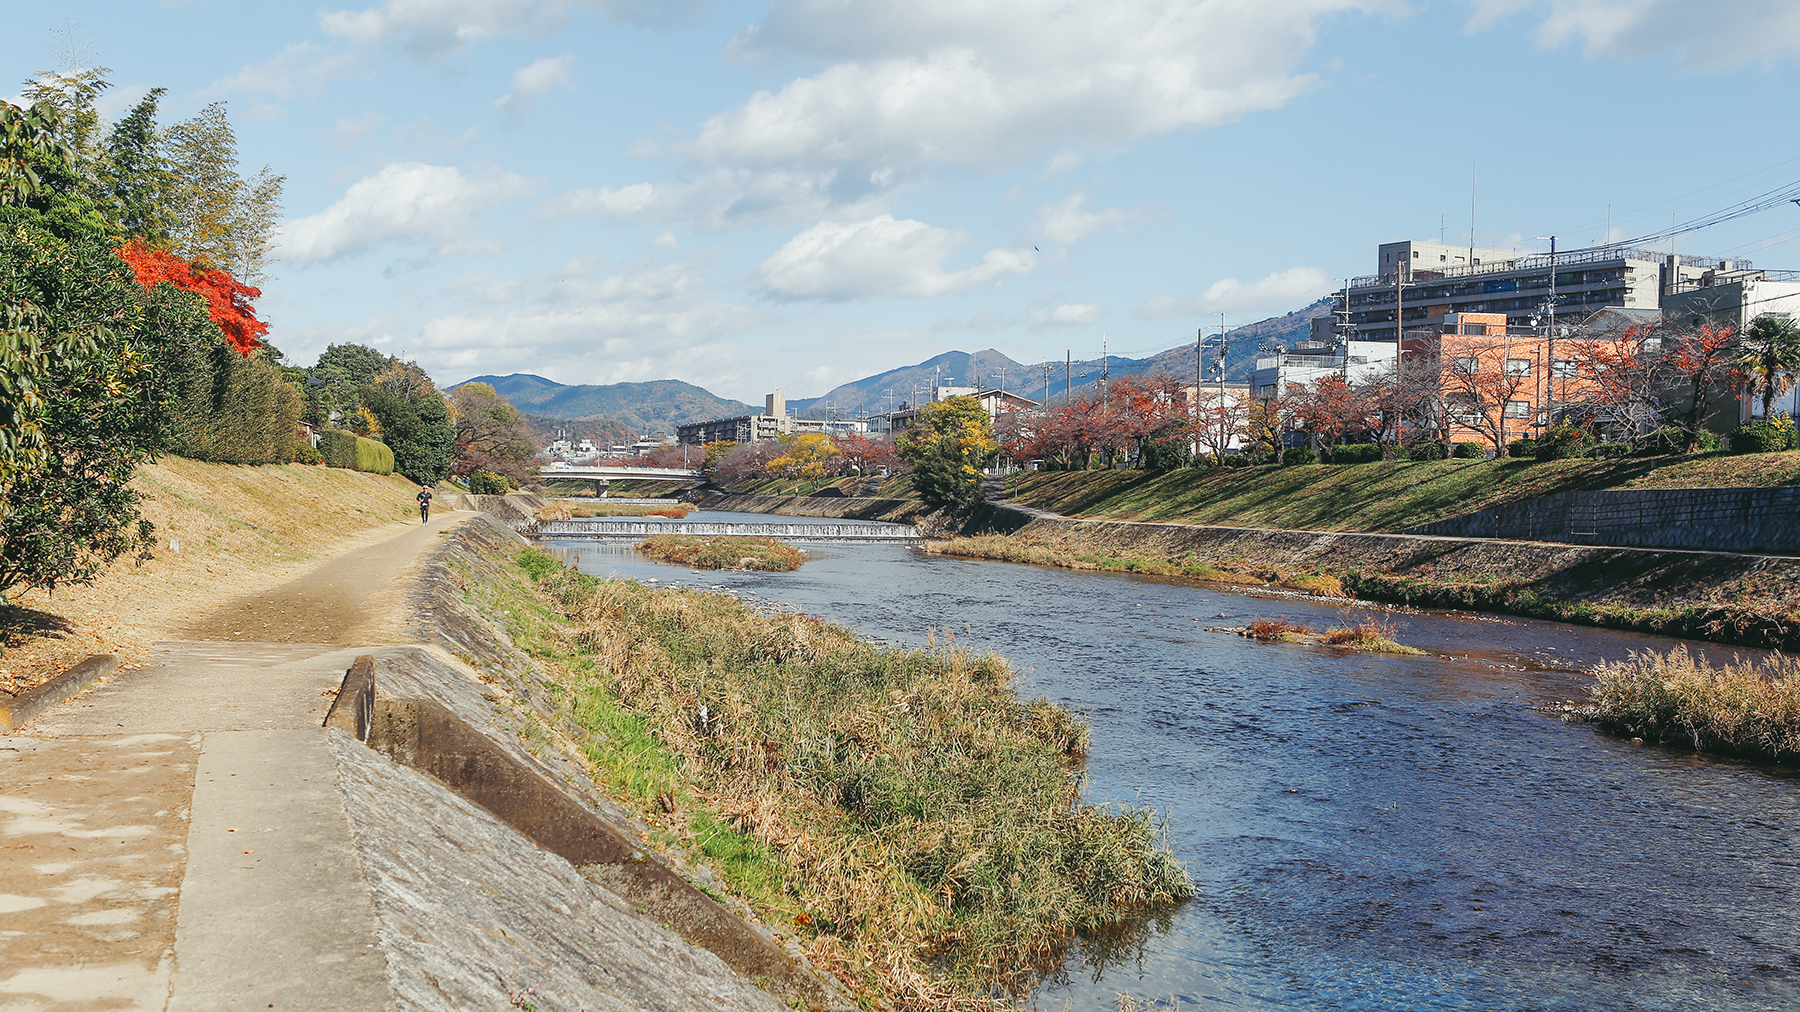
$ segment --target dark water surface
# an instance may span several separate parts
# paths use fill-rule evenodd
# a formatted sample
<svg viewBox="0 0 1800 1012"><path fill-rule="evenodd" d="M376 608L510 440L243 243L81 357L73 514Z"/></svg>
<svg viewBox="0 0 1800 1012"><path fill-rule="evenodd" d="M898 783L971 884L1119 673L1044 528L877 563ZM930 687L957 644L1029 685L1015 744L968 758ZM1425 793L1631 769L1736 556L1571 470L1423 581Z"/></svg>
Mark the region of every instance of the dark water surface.
<svg viewBox="0 0 1800 1012"><path fill-rule="evenodd" d="M1588 664L1676 641L1546 623L1444 614L1397 614L1398 638L1432 656L1395 658L1249 641L1204 629L1278 615L1317 628L1341 622L1342 609L1302 599L1262 597L1123 575L1085 573L931 556L903 545L808 545L809 562L794 574L698 573L645 560L623 545L570 542L546 545L593 574L729 589L757 602L795 606L874 636L916 646L951 629L960 645L1002 653L1013 663L1022 695L1043 695L1085 714L1093 729L1089 799L1138 802L1167 812L1172 843L1201 890L1122 963L1076 958L1036 999L1042 1009L1102 1009L1121 992L1168 1007L1230 1009L1800 1009L1800 889L1796 778L1783 770L1634 745L1555 719L1536 707L1581 696Z"/></svg>

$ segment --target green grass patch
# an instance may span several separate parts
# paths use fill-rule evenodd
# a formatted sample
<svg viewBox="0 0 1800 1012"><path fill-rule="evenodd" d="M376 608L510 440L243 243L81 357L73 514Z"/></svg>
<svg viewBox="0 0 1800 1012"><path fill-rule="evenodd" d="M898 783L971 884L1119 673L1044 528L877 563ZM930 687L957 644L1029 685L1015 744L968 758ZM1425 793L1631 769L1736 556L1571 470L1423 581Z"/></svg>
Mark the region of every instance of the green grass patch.
<svg viewBox="0 0 1800 1012"><path fill-rule="evenodd" d="M1136 471L1044 472L1007 479L1014 502L1073 517L1355 532L1393 531L1473 512L1488 506L1565 491L1617 488L1725 487L1800 484L1799 451L1733 457L1710 455L1592 460L1539 461L1522 459L1373 462L1359 465L1228 468L1151 473Z"/></svg>

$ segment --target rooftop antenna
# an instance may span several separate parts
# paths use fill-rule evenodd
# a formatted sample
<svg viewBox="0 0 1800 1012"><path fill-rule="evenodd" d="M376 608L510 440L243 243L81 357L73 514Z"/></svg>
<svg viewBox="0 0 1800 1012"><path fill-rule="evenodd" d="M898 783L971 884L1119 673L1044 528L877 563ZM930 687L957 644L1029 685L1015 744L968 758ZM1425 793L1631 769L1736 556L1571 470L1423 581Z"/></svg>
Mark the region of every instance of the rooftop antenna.
<svg viewBox="0 0 1800 1012"><path fill-rule="evenodd" d="M1471 210L1469 238L1469 250L1467 266L1472 267L1474 263L1477 183L1478 175L1478 161L1472 159L1471 180Z"/></svg>

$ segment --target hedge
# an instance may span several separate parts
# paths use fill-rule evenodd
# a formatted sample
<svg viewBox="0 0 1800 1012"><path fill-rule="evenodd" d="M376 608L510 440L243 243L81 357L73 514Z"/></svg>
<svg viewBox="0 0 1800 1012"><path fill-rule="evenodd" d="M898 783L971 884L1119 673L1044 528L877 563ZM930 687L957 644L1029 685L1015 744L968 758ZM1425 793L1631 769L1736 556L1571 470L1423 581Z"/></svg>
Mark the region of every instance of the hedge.
<svg viewBox="0 0 1800 1012"><path fill-rule="evenodd" d="M1376 444L1347 444L1332 447L1330 451L1330 463L1336 465L1360 464L1378 461L1382 459L1381 447Z"/></svg>
<svg viewBox="0 0 1800 1012"><path fill-rule="evenodd" d="M362 437L346 430L336 429L323 429L319 435L319 451L327 466L352 469L379 474L391 474L394 470L394 456L392 450L380 442Z"/></svg>
<svg viewBox="0 0 1800 1012"><path fill-rule="evenodd" d="M1281 463L1285 466L1307 465L1315 463L1317 458L1313 451L1304 447L1290 447L1285 450L1281 457Z"/></svg>
<svg viewBox="0 0 1800 1012"><path fill-rule="evenodd" d="M1486 449L1485 444L1479 442L1461 441L1454 444L1453 457L1459 459L1479 459L1486 457Z"/></svg>
<svg viewBox="0 0 1800 1012"><path fill-rule="evenodd" d="M1796 445L1796 432L1791 422L1752 421L1736 428L1730 435L1729 448L1731 454L1779 452L1794 449Z"/></svg>
<svg viewBox="0 0 1800 1012"><path fill-rule="evenodd" d="M1414 461L1433 461L1446 459L1446 449L1443 443L1432 441L1414 444L1407 451L1407 459Z"/></svg>

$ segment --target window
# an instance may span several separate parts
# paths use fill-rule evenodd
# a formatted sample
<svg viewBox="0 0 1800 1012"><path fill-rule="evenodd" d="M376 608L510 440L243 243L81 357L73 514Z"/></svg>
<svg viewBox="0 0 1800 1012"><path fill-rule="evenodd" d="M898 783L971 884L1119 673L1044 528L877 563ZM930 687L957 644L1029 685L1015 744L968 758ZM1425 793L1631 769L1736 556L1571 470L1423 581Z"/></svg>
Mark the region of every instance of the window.
<svg viewBox="0 0 1800 1012"><path fill-rule="evenodd" d="M1554 361L1552 375L1557 378L1577 378L1579 374L1577 361L1564 359Z"/></svg>
<svg viewBox="0 0 1800 1012"><path fill-rule="evenodd" d="M1528 359L1508 358L1505 365L1505 372L1507 376L1518 377L1530 377L1532 362Z"/></svg>
<svg viewBox="0 0 1800 1012"><path fill-rule="evenodd" d="M1452 397L1446 400L1446 413L1453 424L1474 425L1483 420L1481 413L1477 411L1475 406L1469 399Z"/></svg>
<svg viewBox="0 0 1800 1012"><path fill-rule="evenodd" d="M1478 360L1474 357L1464 357L1460 356L1453 359L1453 369L1460 375L1474 375L1478 368Z"/></svg>
<svg viewBox="0 0 1800 1012"><path fill-rule="evenodd" d="M1512 400L1505 403L1504 417L1511 419L1529 417L1530 411L1529 402L1521 400Z"/></svg>

